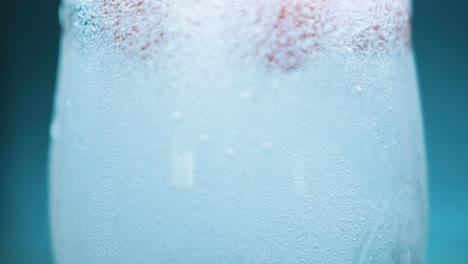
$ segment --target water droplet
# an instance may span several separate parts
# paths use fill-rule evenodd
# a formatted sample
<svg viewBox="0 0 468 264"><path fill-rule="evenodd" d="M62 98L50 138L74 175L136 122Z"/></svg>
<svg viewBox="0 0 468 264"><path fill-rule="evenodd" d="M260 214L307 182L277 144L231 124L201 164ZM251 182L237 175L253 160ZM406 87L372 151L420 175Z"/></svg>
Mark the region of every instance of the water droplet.
<svg viewBox="0 0 468 264"><path fill-rule="evenodd" d="M231 147L226 147L225 149L225 153L229 155L231 155L235 154L235 149Z"/></svg>
<svg viewBox="0 0 468 264"><path fill-rule="evenodd" d="M72 104L71 99L67 99L65 103L66 107L70 107Z"/></svg>
<svg viewBox="0 0 468 264"><path fill-rule="evenodd" d="M208 142L209 140L209 136L206 134L204 133L200 135L200 141L204 143Z"/></svg>
<svg viewBox="0 0 468 264"><path fill-rule="evenodd" d="M273 144L271 142L267 141L264 141L260 143L260 147L265 150L271 150L273 148Z"/></svg>
<svg viewBox="0 0 468 264"><path fill-rule="evenodd" d="M334 30L334 27L330 24L326 24L324 28L325 33L326 32L330 32Z"/></svg>
<svg viewBox="0 0 468 264"><path fill-rule="evenodd" d="M358 85L353 87L353 92L356 93L360 94L363 93L364 89L360 86Z"/></svg>
<svg viewBox="0 0 468 264"><path fill-rule="evenodd" d="M253 98L253 94L250 90L246 90L241 93L241 98L247 100L251 99Z"/></svg>
<svg viewBox="0 0 468 264"><path fill-rule="evenodd" d="M184 114L180 111L174 111L171 115L171 116L174 121L178 121L178 122L182 120L184 118Z"/></svg>
<svg viewBox="0 0 468 264"><path fill-rule="evenodd" d="M274 78L271 82L271 87L275 89L279 87L280 86L280 82L279 80L275 78L275 80Z"/></svg>

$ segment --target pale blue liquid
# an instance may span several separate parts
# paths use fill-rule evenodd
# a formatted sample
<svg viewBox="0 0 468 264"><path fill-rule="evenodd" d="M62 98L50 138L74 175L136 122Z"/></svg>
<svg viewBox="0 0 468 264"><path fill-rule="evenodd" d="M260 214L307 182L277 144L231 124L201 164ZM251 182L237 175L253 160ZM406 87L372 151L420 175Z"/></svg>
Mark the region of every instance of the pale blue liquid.
<svg viewBox="0 0 468 264"><path fill-rule="evenodd" d="M225 61L221 50L202 49L188 57L183 52L160 65L148 65L134 61L101 44L88 48L75 41L71 34L64 34L54 125L52 129L51 176L51 201L54 248L57 263L366 263L423 263L426 221L426 186L424 152L418 96L412 54L408 51L371 58L357 54L334 53L318 56L300 70L288 73L233 66L236 61Z"/></svg>

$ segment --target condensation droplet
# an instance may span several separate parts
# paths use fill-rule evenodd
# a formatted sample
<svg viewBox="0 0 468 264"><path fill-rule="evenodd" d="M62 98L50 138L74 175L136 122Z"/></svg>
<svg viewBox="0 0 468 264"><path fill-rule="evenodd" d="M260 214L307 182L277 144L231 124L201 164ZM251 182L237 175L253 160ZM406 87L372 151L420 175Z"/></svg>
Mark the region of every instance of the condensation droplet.
<svg viewBox="0 0 468 264"><path fill-rule="evenodd" d="M171 116L174 121L178 121L178 122L182 120L184 118L184 114L180 111L174 111L171 115Z"/></svg>
<svg viewBox="0 0 468 264"><path fill-rule="evenodd" d="M206 134L204 133L200 135L200 141L204 143L207 143L209 140L209 136Z"/></svg>
<svg viewBox="0 0 468 264"><path fill-rule="evenodd" d="M330 24L326 24L323 30L326 32L330 32L334 30L334 27Z"/></svg>
<svg viewBox="0 0 468 264"><path fill-rule="evenodd" d="M353 92L356 93L360 94L363 93L364 90L361 86L357 85L353 87Z"/></svg>
<svg viewBox="0 0 468 264"><path fill-rule="evenodd" d="M274 78L271 82L271 87L275 89L279 87L280 86L280 82L279 80L275 78L275 80Z"/></svg>
<svg viewBox="0 0 468 264"><path fill-rule="evenodd" d="M225 153L229 155L231 155L235 154L235 149L231 147L226 147L225 149Z"/></svg>
<svg viewBox="0 0 468 264"><path fill-rule="evenodd" d="M245 100L248 100L253 98L253 93L250 91L248 90L246 90L241 93L241 98Z"/></svg>
<svg viewBox="0 0 468 264"><path fill-rule="evenodd" d="M273 144L269 141L264 141L260 143L260 147L265 150L271 150L273 148Z"/></svg>

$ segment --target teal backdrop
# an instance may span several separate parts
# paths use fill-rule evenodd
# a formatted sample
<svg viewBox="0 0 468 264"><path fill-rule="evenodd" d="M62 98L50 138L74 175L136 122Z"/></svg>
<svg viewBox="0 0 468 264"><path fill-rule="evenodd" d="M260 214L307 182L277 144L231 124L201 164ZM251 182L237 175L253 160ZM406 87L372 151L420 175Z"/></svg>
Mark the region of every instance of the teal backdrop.
<svg viewBox="0 0 468 264"><path fill-rule="evenodd" d="M2 1L0 12L1 41L0 104L0 263L52 263L48 221L47 192L47 161L48 133L56 74L58 45L60 31L57 21L58 0ZM415 0L414 33L414 48L417 58L421 94L423 105L430 180L430 235L428 245L428 263L457 264L468 264L468 1L458 0Z"/></svg>

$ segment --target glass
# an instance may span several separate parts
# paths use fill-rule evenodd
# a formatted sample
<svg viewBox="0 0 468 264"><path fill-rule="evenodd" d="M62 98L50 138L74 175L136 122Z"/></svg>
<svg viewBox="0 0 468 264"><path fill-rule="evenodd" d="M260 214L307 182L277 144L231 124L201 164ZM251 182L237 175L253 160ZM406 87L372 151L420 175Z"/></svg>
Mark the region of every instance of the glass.
<svg viewBox="0 0 468 264"><path fill-rule="evenodd" d="M410 42L411 3L406 0L65 0L60 9L63 32L54 119L51 129L50 200L54 250L57 263L327 263L424 263L427 209L427 193L423 136L416 74Z"/></svg>

